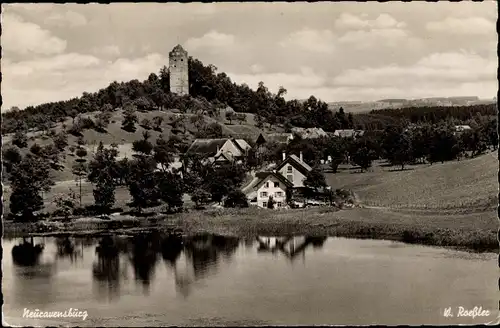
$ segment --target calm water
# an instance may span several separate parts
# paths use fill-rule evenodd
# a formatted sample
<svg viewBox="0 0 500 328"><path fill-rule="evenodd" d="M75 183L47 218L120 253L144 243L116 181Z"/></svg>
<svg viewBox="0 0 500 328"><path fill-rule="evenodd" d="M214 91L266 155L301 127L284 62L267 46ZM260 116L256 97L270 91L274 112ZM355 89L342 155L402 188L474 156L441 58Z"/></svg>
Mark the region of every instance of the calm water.
<svg viewBox="0 0 500 328"><path fill-rule="evenodd" d="M105 238L44 238L3 240L3 293L5 301L3 313L8 323L30 325L66 325L77 324L81 326L210 325L309 324L421 324L485 323L496 319L498 304L498 268L495 254L476 254L384 241L346 239L342 238L266 238L241 239L207 235L184 238L152 234L140 236L116 236ZM88 311L88 319L53 319L46 321L22 318L24 308L45 311L64 311L70 308ZM456 313L459 306L471 309L478 306L491 311L490 317L462 318L444 318L443 313L448 306Z"/></svg>

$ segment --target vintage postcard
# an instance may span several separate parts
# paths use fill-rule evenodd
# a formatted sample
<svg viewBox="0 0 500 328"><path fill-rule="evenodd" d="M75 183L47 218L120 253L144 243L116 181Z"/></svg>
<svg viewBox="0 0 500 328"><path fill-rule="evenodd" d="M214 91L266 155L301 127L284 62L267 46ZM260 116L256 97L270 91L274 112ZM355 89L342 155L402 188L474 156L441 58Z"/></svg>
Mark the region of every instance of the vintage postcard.
<svg viewBox="0 0 500 328"><path fill-rule="evenodd" d="M3 254L2 261L3 326L241 326L344 325L499 325L498 213L497 2L480 2L276 2L56 4L3 4L1 17Z"/></svg>

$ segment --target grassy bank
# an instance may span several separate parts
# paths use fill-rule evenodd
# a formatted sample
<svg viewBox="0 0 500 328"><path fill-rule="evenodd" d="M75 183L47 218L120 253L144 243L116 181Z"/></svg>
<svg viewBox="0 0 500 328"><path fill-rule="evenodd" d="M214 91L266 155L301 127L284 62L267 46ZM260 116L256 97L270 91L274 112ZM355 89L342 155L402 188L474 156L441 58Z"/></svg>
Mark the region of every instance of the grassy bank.
<svg viewBox="0 0 500 328"><path fill-rule="evenodd" d="M332 236L355 238L385 239L417 244L452 247L476 251L494 251L498 250L496 219L485 213L445 216L447 215L411 214L388 212L382 209L366 208L357 208L346 210L336 210L332 208L323 208L275 211L264 209L251 208L242 210L225 209L183 213L172 215L159 215L152 218L117 217L110 220L88 219L79 219L66 223L55 222L49 223L17 224L9 222L4 222L4 236L25 236L29 234L41 234L45 235L62 234L96 234L112 231L116 233L153 230L157 229L182 231L185 235L204 232L245 237L252 237L256 235L287 235Z"/></svg>

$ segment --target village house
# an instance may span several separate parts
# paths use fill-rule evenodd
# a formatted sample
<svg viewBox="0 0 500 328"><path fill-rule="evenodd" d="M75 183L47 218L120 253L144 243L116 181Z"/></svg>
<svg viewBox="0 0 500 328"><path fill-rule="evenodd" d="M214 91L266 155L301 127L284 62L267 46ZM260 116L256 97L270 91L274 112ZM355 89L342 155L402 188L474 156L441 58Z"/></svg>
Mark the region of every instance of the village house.
<svg viewBox="0 0 500 328"><path fill-rule="evenodd" d="M219 138L221 139L196 139L187 150L185 154L188 155L193 155L195 154L201 156L210 163L216 163L241 162L247 154L248 150L252 147L244 140L240 139Z"/></svg>
<svg viewBox="0 0 500 328"><path fill-rule="evenodd" d="M288 156L283 152L283 161L274 169L282 175L288 180L292 183L294 188L304 187L304 181L307 175L313 169L303 161L303 155L301 151L299 157L293 154Z"/></svg>
<svg viewBox="0 0 500 328"><path fill-rule="evenodd" d="M468 125L456 125L455 128L454 134L457 135L464 133L466 131L472 130L470 129L472 128Z"/></svg>
<svg viewBox="0 0 500 328"><path fill-rule="evenodd" d="M286 206L287 202L287 190L293 187L293 184L285 178L279 173L275 172L260 172L258 174L259 180L256 184L254 188L257 194L257 206L264 208L268 208L268 203L271 197L274 202L273 208L281 208Z"/></svg>
<svg viewBox="0 0 500 328"><path fill-rule="evenodd" d="M287 144L294 138L292 133L270 133L265 135L261 133L257 138L255 143L259 146L269 142L273 142Z"/></svg>
<svg viewBox="0 0 500 328"><path fill-rule="evenodd" d="M333 136L337 137L346 138L354 138L361 137L364 135L364 131L363 130L345 129L339 129L334 131Z"/></svg>
<svg viewBox="0 0 500 328"><path fill-rule="evenodd" d="M293 127L291 130L293 134L295 134L299 136L303 139L310 139L324 137L328 137L328 133L326 132L321 128L305 128Z"/></svg>

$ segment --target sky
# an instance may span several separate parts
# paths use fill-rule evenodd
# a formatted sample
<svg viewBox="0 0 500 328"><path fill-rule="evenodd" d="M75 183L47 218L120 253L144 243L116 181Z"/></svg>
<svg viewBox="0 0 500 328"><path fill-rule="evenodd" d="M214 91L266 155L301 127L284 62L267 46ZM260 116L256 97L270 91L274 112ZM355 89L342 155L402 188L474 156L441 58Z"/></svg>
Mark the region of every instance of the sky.
<svg viewBox="0 0 500 328"><path fill-rule="evenodd" d="M311 94L324 101L369 101L388 98L406 98L472 96L491 99L497 94L497 35L495 27L497 16L496 1L487 0L480 3L464 2L456 3L396 2L382 3L332 2L316 3L260 3L154 4L150 3L80 4L2 4L2 111L15 106L20 108L80 96L84 92L95 92L114 81L145 80L151 72L158 73L161 67L168 64L168 53L177 44L181 44L191 55L206 64L213 64L237 83L245 83L254 89L261 80L274 93L283 85L287 90L286 99L307 99Z"/></svg>

